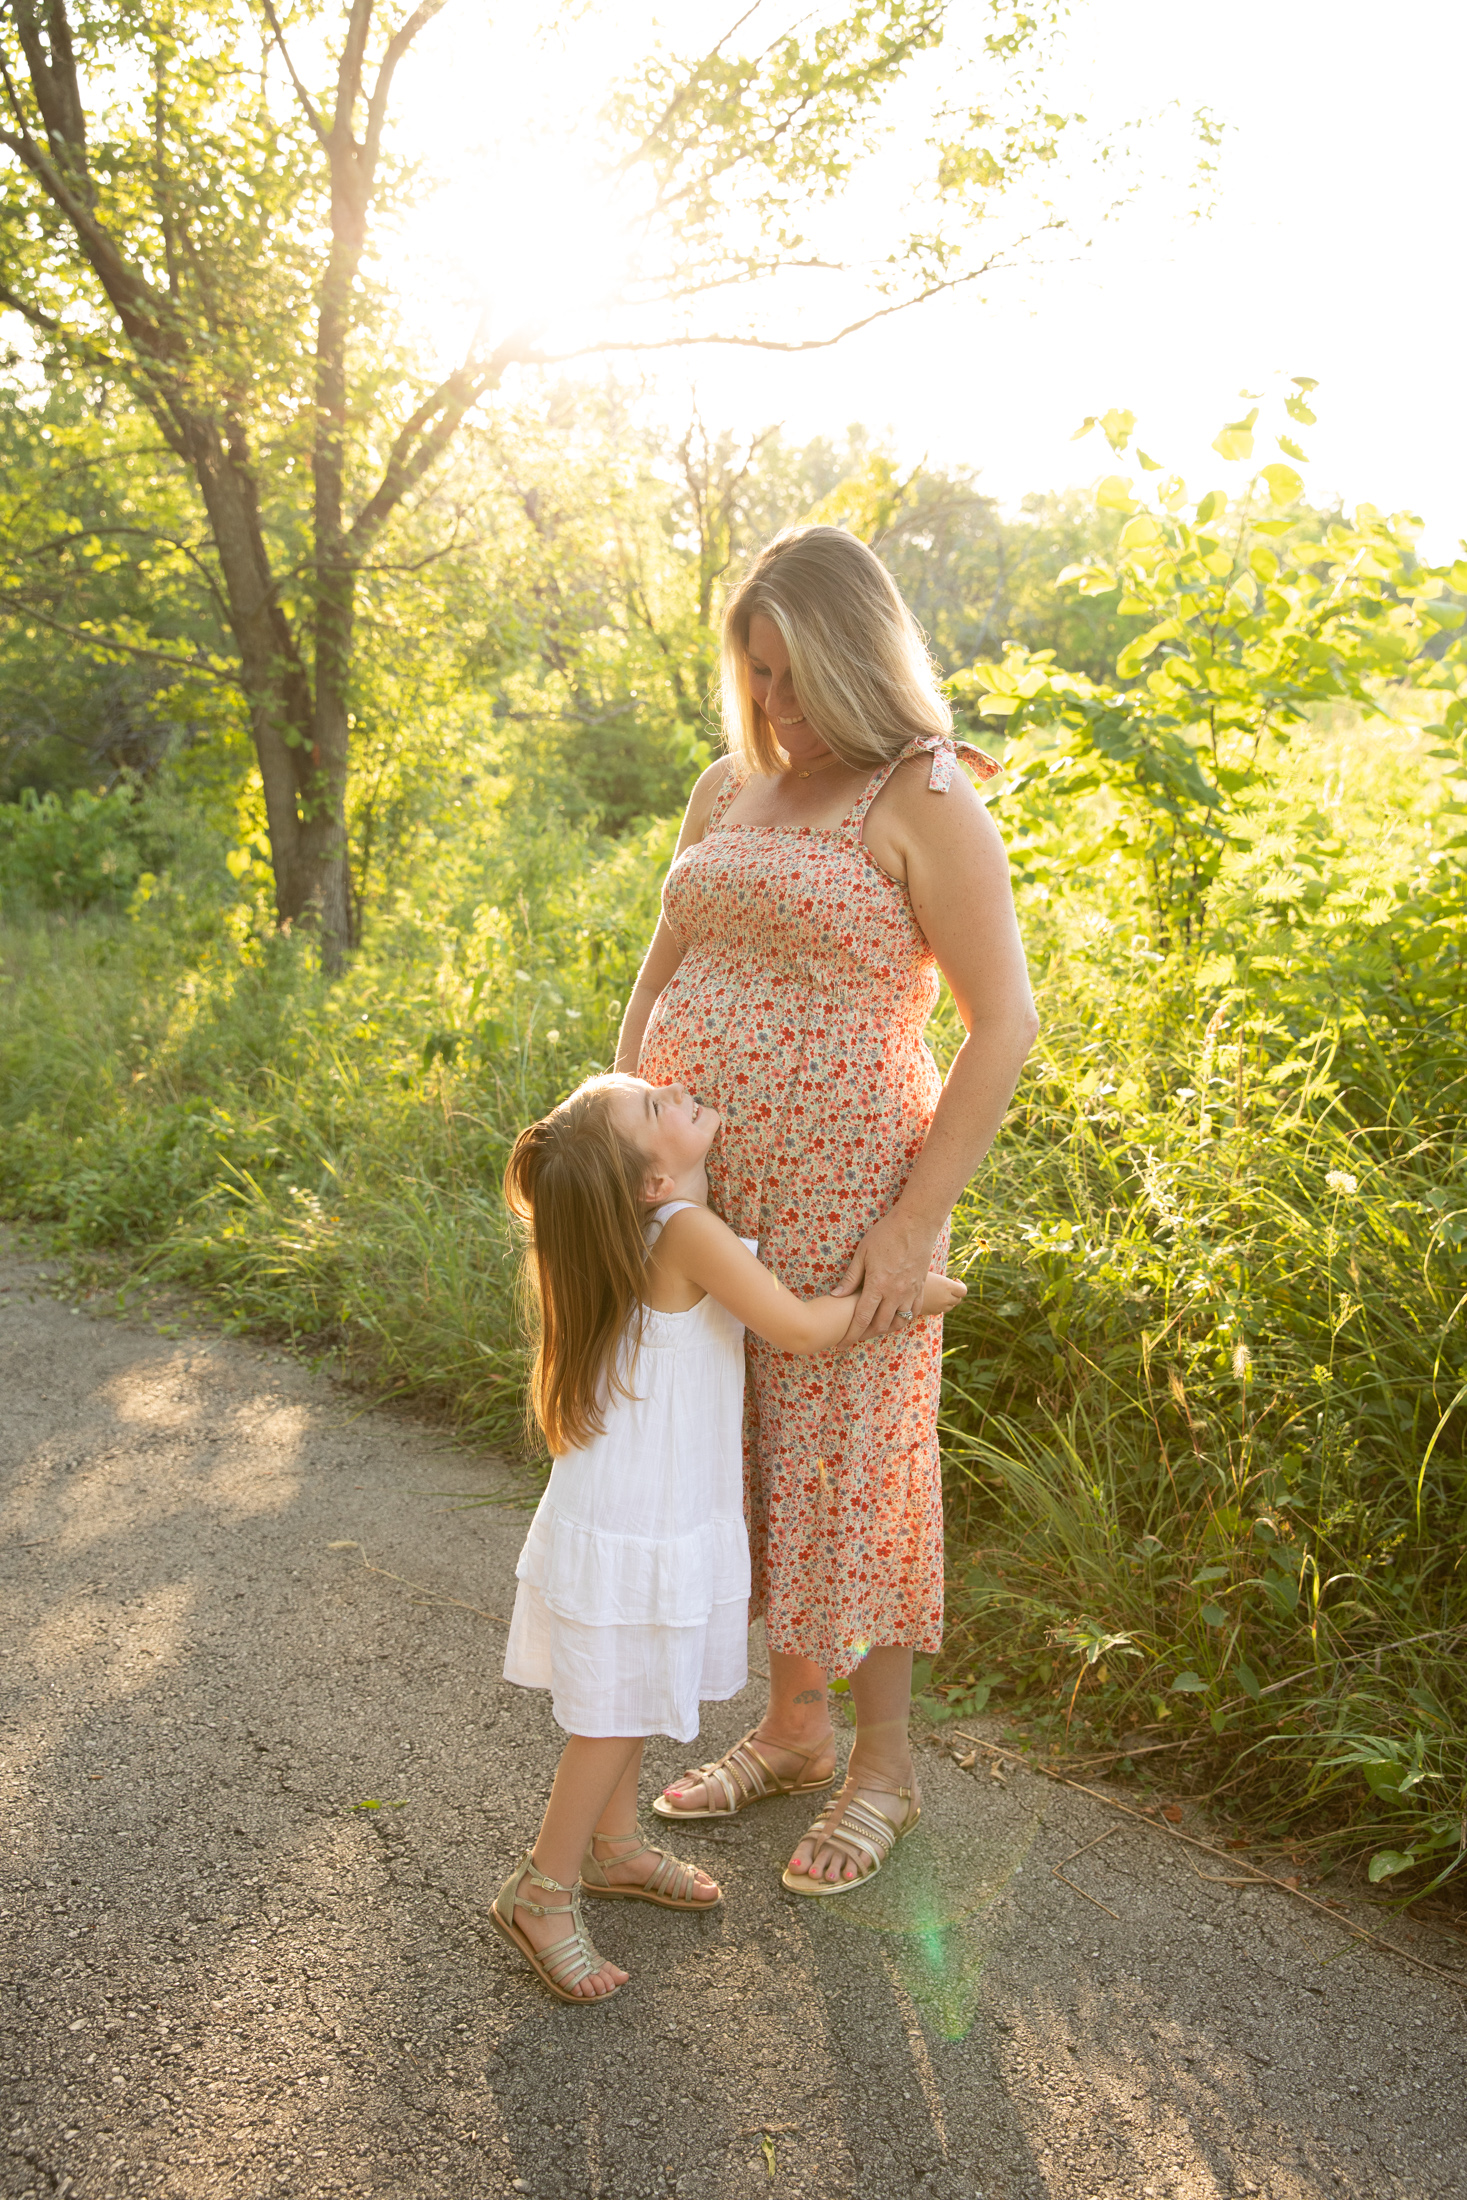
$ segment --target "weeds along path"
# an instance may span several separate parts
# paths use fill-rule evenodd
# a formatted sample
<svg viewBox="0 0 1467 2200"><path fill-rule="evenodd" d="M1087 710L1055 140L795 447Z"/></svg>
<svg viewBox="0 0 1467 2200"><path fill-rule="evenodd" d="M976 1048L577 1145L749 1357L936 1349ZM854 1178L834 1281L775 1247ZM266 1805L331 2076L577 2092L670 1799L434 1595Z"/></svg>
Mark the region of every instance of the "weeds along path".
<svg viewBox="0 0 1467 2200"><path fill-rule="evenodd" d="M0 2175L4 2195L358 2195L810 2196L810 2200L1000 2200L1351 2194L1374 2200L1467 2194L1467 2130L1461 2110L1462 1996L1273 1892L1215 1885L1153 1833L1017 1767L1000 1783L924 1748L925 1825L878 1884L828 1907L784 1896L776 1875L806 1816L793 1801L683 1836L679 1846L724 1880L727 1904L705 1921L626 1905L593 1913L600 1941L636 1974L616 2002L590 2013L553 2004L484 1927L487 1894L532 1833L559 1744L546 1707L498 1678L523 1516L505 1471L409 1423L374 1413L281 1355L202 1335L165 1337L58 1301L44 1269L0 1257L0 1608L5 1644L2 2060L10 2122ZM706 1747L725 1746L754 1715L755 1691L709 1716ZM1458 1947L1394 1922L1410 1947L1452 1970ZM667 1778L685 1753L657 1743L648 1771Z"/></svg>

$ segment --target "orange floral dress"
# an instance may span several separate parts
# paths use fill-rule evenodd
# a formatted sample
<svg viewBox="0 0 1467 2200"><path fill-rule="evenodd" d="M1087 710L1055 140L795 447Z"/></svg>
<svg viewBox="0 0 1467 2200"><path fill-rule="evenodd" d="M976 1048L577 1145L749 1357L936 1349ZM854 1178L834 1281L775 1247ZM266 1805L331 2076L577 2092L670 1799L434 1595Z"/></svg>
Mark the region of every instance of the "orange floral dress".
<svg viewBox="0 0 1467 2200"><path fill-rule="evenodd" d="M932 751L931 791L946 793L958 751L952 741L933 736L880 769L835 829L730 827L721 822L741 782L731 764L703 839L677 859L663 887L663 911L685 954L649 1019L639 1070L653 1082L677 1079L720 1110L725 1126L707 1161L712 1204L738 1235L758 1239L760 1258L799 1296L832 1290L868 1228L894 1205L923 1145L941 1089L940 1075L921 1035L939 992L936 963L902 886L877 867L862 841L865 815L895 766L924 749ZM942 1516L937 1423L942 1343L938 1324L898 1325L841 1355L793 1356L748 1335L744 1451L755 1616L766 1615L770 1645L847 1677L874 1646L940 1647L943 1610ZM1000 769L988 756L960 744L983 778ZM947 1256L945 1229L934 1262Z"/></svg>

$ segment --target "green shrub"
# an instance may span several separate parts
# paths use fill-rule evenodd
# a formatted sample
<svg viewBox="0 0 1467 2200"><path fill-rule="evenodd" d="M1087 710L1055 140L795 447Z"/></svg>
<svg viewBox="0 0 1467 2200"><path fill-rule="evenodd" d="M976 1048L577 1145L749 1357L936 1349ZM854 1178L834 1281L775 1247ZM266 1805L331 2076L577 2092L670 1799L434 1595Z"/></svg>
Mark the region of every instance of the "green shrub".
<svg viewBox="0 0 1467 2200"><path fill-rule="evenodd" d="M102 794L76 789L67 800L53 791L39 795L26 788L16 803L0 804L0 906L26 902L43 909L82 909L126 903L145 867L145 842L136 795L128 784L120 784Z"/></svg>

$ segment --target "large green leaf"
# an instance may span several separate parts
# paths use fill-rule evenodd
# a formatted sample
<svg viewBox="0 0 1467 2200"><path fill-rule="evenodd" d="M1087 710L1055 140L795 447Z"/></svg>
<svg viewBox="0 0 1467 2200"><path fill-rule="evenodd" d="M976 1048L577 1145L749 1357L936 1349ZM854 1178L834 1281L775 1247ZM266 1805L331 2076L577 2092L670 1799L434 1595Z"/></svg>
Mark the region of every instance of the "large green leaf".
<svg viewBox="0 0 1467 2200"><path fill-rule="evenodd" d="M1258 418L1258 408L1254 407L1242 420L1226 424L1211 445L1224 459L1237 462L1251 457L1254 446L1253 430Z"/></svg>
<svg viewBox="0 0 1467 2200"><path fill-rule="evenodd" d="M1271 499L1277 505L1288 504L1302 495L1304 487L1303 479L1293 467L1276 462L1261 469L1261 478L1267 483Z"/></svg>

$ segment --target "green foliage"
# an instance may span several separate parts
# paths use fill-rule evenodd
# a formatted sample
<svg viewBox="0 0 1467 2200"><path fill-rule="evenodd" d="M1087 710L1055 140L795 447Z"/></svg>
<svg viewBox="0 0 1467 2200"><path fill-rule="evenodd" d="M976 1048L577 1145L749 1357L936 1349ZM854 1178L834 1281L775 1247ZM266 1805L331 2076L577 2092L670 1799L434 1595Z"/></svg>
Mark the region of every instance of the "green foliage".
<svg viewBox="0 0 1467 2200"><path fill-rule="evenodd" d="M156 434L123 398L88 405L74 380L15 376L0 395L0 799L13 799L23 787L64 792L126 771L149 777L169 753L192 742L238 743L236 778L247 754L231 692L219 680L220 653L227 648L193 513L168 460L161 464Z"/></svg>
<svg viewBox="0 0 1467 2200"><path fill-rule="evenodd" d="M1072 525L1126 593L1103 614L1118 645L1169 605L1179 626L1128 683L1070 672L1016 649L959 677L968 706L1017 730L1002 814L1040 988L1044 1035L1003 1136L955 1218L954 1255L971 1295L948 1325L944 1418L950 1533L949 1642L936 1671L948 1712L994 1709L1032 1729L1185 1767L1261 1821L1369 1844L1376 1879L1413 1892L1458 1861L1467 1788L1460 1521L1467 1498L1467 1155L1461 1135L1467 984L1467 776L1452 606L1467 573L1424 574L1399 524L1278 514L1252 494L1230 509L1228 571L1190 573L1223 507L1216 494L1141 541L1128 483L1114 476ZM498 1174L515 1131L607 1057L672 845L671 809L703 752L716 562L778 521L820 508L869 529L914 588L926 544L929 623L955 650L985 583L985 529L1001 525L966 480L902 479L870 442L747 449L689 435L675 469L608 404L603 431L524 421L466 443L442 493L484 521L463 561L366 594L373 643L358 693L354 839L367 919L365 950L328 986L306 941L272 935L256 788L226 800L185 745L144 797L36 798L0 811L0 864L12 920L0 939L0 1196L84 1262L106 1248L127 1273L195 1290L230 1324L307 1340L379 1390L429 1401L467 1433L514 1442L524 1373ZM1259 542L1290 557L1245 606L1228 600ZM1099 424L1122 449L1135 424L1119 412ZM955 1041L950 1002L934 1027L940 1052Z"/></svg>
<svg viewBox="0 0 1467 2200"><path fill-rule="evenodd" d="M1467 657L1452 636L1465 614L1454 598L1456 569L1421 567L1412 546L1419 524L1403 513L1386 520L1369 504L1320 528L1314 514L1274 510L1294 503L1304 484L1292 467L1265 466L1240 500L1209 490L1186 519L1187 485L1171 475L1152 506L1133 495L1129 477L1107 476L1097 493L1100 507L1124 516L1113 558L1072 564L1059 577L1086 597L1120 592L1119 613L1143 624L1117 657L1115 681L1102 682L1057 666L1052 652L1010 647L999 666L978 662L955 686L978 713L1008 719L1014 770L1051 805L1102 789L1107 797L1090 847L1142 877L1159 938L1196 941L1212 885L1254 793L1267 783L1274 756L1320 703L1344 700L1369 708L1384 680L1442 693L1444 733L1467 723ZM1213 446L1233 461L1250 457L1257 410L1224 430ZM1114 449L1124 449L1135 427L1132 414L1111 413L1101 423Z"/></svg>
<svg viewBox="0 0 1467 2200"><path fill-rule="evenodd" d="M0 906L29 903L41 908L91 908L99 904L125 902L138 883L144 865L146 844L133 788L124 784L100 795L77 789L66 802L52 791L38 797L28 788L17 805L0 805Z"/></svg>
<svg viewBox="0 0 1467 2200"><path fill-rule="evenodd" d="M307 942L271 936L245 876L238 899L190 928L199 880L164 874L124 919L17 924L5 937L0 1063L0 1200L50 1223L60 1245L125 1253L132 1273L210 1293L229 1325L318 1340L376 1383L438 1404L465 1431L511 1440L521 1425L521 1353L499 1176L516 1130L603 1062L656 909L656 878L672 847L666 825L611 849L503 805L480 816L477 840L433 843L417 893L398 888L346 980L328 987Z"/></svg>

